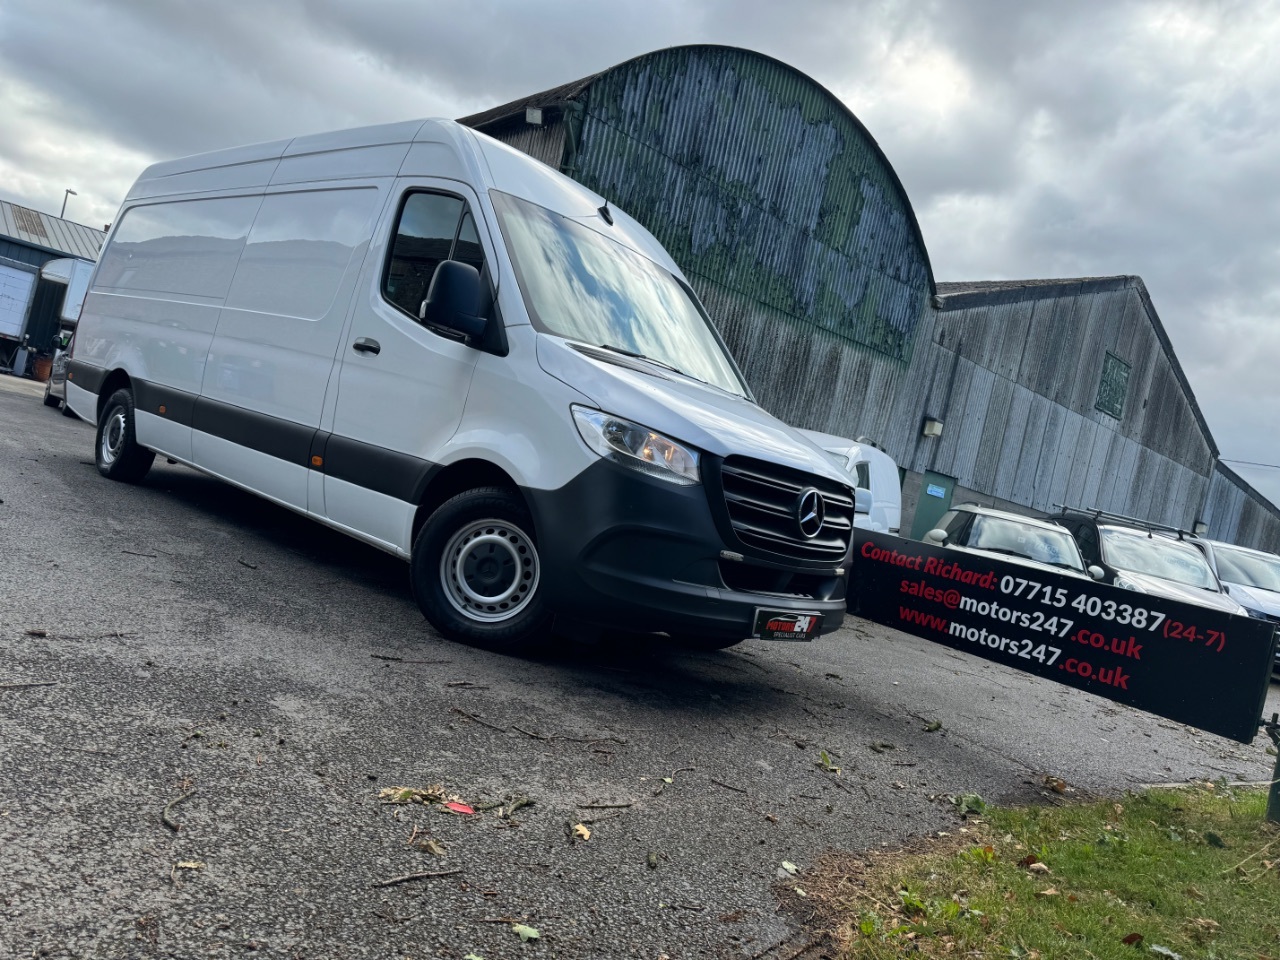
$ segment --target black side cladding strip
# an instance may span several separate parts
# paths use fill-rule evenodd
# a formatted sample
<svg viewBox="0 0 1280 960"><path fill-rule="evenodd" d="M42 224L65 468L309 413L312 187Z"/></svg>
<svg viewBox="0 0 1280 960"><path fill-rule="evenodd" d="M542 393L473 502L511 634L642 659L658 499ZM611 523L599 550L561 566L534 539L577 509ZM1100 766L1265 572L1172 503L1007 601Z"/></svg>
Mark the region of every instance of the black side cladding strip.
<svg viewBox="0 0 1280 960"><path fill-rule="evenodd" d="M323 471L329 476L411 503L419 502L431 478L440 466L419 458L332 434L327 441Z"/></svg>
<svg viewBox="0 0 1280 960"><path fill-rule="evenodd" d="M146 381L139 380L134 382L136 409L188 427L192 426L194 407L197 398L194 394Z"/></svg>
<svg viewBox="0 0 1280 960"><path fill-rule="evenodd" d="M78 360L71 360L68 366L68 378L77 386L96 395L100 392L108 372L104 369Z"/></svg>
<svg viewBox="0 0 1280 960"><path fill-rule="evenodd" d="M312 440L317 431L315 427L303 425L231 405L206 397L200 397L195 402L191 425L194 429L298 465L308 465Z"/></svg>

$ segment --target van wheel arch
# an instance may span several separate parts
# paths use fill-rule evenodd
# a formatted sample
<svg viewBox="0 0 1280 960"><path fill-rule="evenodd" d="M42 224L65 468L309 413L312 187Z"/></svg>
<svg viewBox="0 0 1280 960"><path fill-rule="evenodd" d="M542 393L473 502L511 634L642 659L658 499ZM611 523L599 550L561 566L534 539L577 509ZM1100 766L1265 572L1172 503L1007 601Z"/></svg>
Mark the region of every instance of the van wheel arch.
<svg viewBox="0 0 1280 960"><path fill-rule="evenodd" d="M97 399L95 422L100 422L106 403L117 390L126 389L133 392L131 379L123 369L117 368L109 373L100 387Z"/></svg>
<svg viewBox="0 0 1280 960"><path fill-rule="evenodd" d="M451 464L439 470L430 480L420 499L413 520L410 543L414 543L427 520L439 507L459 493L483 487L500 487L508 490L523 501L531 513L530 506L516 482L506 471L489 461L478 459L468 459ZM532 536L538 536L535 529Z"/></svg>

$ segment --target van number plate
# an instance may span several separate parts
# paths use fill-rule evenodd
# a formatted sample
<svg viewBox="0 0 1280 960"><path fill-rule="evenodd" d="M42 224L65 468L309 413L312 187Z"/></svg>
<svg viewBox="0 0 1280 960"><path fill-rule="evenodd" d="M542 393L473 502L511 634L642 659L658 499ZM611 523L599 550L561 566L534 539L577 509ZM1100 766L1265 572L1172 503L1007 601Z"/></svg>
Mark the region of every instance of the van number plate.
<svg viewBox="0 0 1280 960"><path fill-rule="evenodd" d="M788 611L773 611L758 607L755 612L754 630L753 636L767 640L794 641L810 641L819 635L823 618L821 614L799 613Z"/></svg>

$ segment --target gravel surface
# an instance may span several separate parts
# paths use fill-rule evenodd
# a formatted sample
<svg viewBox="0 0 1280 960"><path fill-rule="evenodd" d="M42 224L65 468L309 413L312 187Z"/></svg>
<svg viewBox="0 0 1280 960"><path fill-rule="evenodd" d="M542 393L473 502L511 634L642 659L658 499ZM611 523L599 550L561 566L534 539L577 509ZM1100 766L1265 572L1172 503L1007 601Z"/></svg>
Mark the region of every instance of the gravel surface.
<svg viewBox="0 0 1280 960"><path fill-rule="evenodd" d="M40 386L0 376L0 957L97 957L528 958L782 957L799 941L774 892L783 860L804 868L825 850L885 846L956 825L947 795L974 791L993 801L1062 800L1042 787L1045 774L1063 778L1077 794L1112 794L1143 784L1200 778L1269 779L1265 737L1247 748L858 620L811 646L749 643L718 654L690 653L634 638L527 660L499 656L444 642L422 619L407 589L407 565L233 488L161 460L140 487L105 481L92 465L92 427L40 405ZM503 804L468 816L430 806L381 804L380 789L440 785L470 805ZM514 923L538 929L540 938L522 944ZM377 886L416 873L448 874ZM819 765L825 749L839 774ZM505 814L520 796L533 804Z"/></svg>

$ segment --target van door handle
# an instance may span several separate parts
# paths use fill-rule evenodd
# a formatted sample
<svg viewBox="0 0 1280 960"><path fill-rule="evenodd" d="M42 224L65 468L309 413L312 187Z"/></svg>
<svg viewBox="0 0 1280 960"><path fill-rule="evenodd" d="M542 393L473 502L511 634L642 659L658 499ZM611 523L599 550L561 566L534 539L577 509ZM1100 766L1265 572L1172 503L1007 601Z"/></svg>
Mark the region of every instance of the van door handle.
<svg viewBox="0 0 1280 960"><path fill-rule="evenodd" d="M376 340L369 338L363 337L356 340L353 344L353 348L356 352L376 355L380 353L380 344Z"/></svg>

